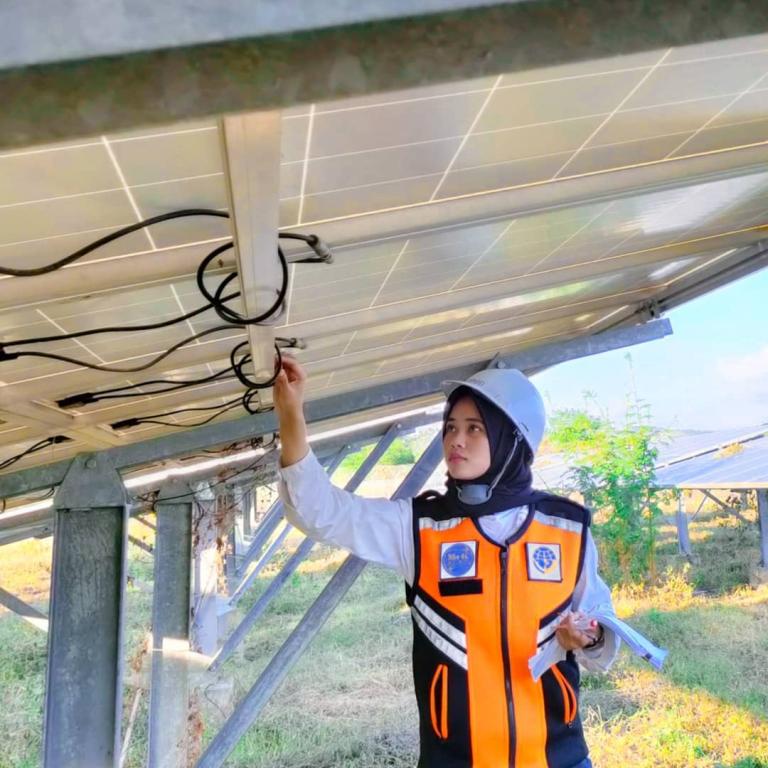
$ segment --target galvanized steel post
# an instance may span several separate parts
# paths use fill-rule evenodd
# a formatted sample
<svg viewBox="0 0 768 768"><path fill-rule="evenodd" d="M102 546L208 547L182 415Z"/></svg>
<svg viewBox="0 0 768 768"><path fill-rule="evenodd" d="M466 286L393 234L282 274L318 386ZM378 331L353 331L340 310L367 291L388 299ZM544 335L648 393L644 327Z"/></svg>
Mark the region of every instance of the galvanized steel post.
<svg viewBox="0 0 768 768"><path fill-rule="evenodd" d="M760 553L761 551L760 567L768 569L768 489L756 489L758 516L758 520L760 532Z"/></svg>
<svg viewBox="0 0 768 768"><path fill-rule="evenodd" d="M181 768L188 764L187 733L188 701L188 678L187 661L189 649L191 560L192 538L192 509L193 493L187 484L176 482L163 487L156 503L157 529L152 620L152 672L149 714L149 768Z"/></svg>
<svg viewBox="0 0 768 768"><path fill-rule="evenodd" d="M104 454L79 455L73 461L55 497L55 524L44 723L44 767L52 768L111 768L116 765L120 751L120 724L122 713L122 619L126 573L125 565L127 522L126 495L120 476Z"/></svg>
<svg viewBox="0 0 768 768"><path fill-rule="evenodd" d="M676 514L676 523L678 535L678 553L690 558L692 554L688 526L688 519L686 511L683 492L680 492Z"/></svg>

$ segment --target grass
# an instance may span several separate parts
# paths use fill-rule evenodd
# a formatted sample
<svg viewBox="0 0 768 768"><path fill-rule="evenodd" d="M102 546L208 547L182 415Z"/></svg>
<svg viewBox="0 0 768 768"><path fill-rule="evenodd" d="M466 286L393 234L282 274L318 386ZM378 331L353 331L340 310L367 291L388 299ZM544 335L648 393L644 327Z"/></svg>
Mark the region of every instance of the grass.
<svg viewBox="0 0 768 768"><path fill-rule="evenodd" d="M581 706L587 738L596 768L625 764L637 768L768 768L768 585L748 585L758 550L754 523L734 522L705 507L690 527L696 557L690 565L677 556L673 527L663 528L657 554L662 578L651 590L626 585L615 590L617 612L671 653L661 674L624 651L608 676L585 676ZM227 761L228 768L413 768L417 750L416 711L410 672L410 620L405 606L402 583L390 572L369 566ZM296 573L237 653L214 675L196 675L190 730L198 754L217 731L234 703L247 691L343 558L342 554L317 545L310 560ZM39 763L46 637L11 615L0 614L0 768L25 768ZM146 684L147 660L144 651L151 599L152 559L132 548L129 569L134 579L127 595L129 669L125 703L126 718L139 685ZM3 580L11 561L15 583L27 590L28 599L44 607L44 590L33 582L46 579L43 543L31 542L3 548ZM146 765L148 696L142 691L126 768ZM241 615L256 599L287 555L282 554L256 584L241 604Z"/></svg>

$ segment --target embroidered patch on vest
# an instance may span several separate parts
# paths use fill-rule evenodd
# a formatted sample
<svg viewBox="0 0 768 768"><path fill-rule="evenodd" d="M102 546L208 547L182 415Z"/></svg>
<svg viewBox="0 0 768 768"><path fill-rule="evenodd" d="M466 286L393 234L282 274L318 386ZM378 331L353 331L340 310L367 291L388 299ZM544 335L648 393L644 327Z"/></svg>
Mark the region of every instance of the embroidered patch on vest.
<svg viewBox="0 0 768 768"><path fill-rule="evenodd" d="M474 578L477 574L477 541L464 541L462 542L447 542L441 543L440 560L440 580Z"/></svg>
<svg viewBox="0 0 768 768"><path fill-rule="evenodd" d="M560 545L555 543L551 544L539 543L526 543L528 579L535 581L547 581L562 582L561 552Z"/></svg>

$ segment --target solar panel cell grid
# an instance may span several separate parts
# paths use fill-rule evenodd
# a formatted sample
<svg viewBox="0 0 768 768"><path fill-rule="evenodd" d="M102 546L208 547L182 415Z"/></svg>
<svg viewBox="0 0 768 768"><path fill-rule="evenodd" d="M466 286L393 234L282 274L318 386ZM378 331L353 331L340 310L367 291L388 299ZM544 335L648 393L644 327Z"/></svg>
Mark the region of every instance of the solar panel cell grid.
<svg viewBox="0 0 768 768"><path fill-rule="evenodd" d="M346 390L589 332L629 311L729 250L761 240L768 172L636 192L625 198L591 199L588 190L600 188L600 176L645 163L768 142L768 36L568 65L288 109L282 119L280 190L280 226L322 232L323 221L412 206L511 187L520 189L586 173L583 201L553 209L419 234L405 231L383 242L349 243L337 249L333 266L294 266L287 312L275 330L278 335L306 334L308 349L297 353L308 365L312 397ZM180 207L227 208L225 161L215 119L0 154L0 264L27 268L47 263L118 227ZM38 300L0 307L1 339L166 319L203 305L191 274L197 259L230 235L229 221L202 217L171 222L129 236L85 258L76 271L81 287L65 302ZM26 358L2 363L0 395L11 406L26 388L29 400L52 402L60 396L151 377L88 373L60 363ZM220 322L212 312L166 329L139 334L112 334L53 344L47 348L92 361L139 362L190 334ZM240 391L237 383L217 382L190 391L149 397L146 401L111 401L82 409L82 423L95 425L191 403L220 403ZM220 369L243 332L235 329L181 351L150 374L192 379ZM89 261L117 258L135 284L89 297ZM169 248L193 244L186 271L159 275ZM0 445L40 430L14 425L0 432ZM149 426L121 432L125 441L162 433L169 428ZM170 418L194 423L200 413Z"/></svg>

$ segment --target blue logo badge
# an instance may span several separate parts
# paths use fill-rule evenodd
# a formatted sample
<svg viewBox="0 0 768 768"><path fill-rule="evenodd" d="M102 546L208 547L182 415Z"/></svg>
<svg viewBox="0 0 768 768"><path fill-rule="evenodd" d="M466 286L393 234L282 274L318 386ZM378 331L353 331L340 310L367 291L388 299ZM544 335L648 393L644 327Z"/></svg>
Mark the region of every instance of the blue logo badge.
<svg viewBox="0 0 768 768"><path fill-rule="evenodd" d="M557 562L557 557L551 548L544 546L540 546L533 552L532 559L535 567L540 573L545 574L551 571L553 567Z"/></svg>
<svg viewBox="0 0 768 768"><path fill-rule="evenodd" d="M465 543L455 543L444 549L442 553L441 563L443 571L453 578L461 577L469 574L474 575L473 570L475 562L475 554L473 548Z"/></svg>

